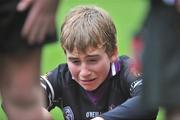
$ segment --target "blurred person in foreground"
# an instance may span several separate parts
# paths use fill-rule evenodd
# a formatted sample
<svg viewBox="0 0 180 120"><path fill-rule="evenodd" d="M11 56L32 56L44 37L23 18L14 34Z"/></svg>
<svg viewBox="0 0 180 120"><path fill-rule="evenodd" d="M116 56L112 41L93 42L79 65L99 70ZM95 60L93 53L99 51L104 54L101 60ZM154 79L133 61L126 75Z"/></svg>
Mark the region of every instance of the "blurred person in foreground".
<svg viewBox="0 0 180 120"><path fill-rule="evenodd" d="M47 43L53 42L57 39L56 36L55 21L56 11L58 3L58 0L1 0L0 3L0 73L1 77L0 82L0 88L1 96L3 104L3 108L6 113L9 120L45 120L50 118L44 118L41 108L42 104L44 104L43 96L41 91L39 78L40 72L40 66L42 46Z"/></svg>
<svg viewBox="0 0 180 120"><path fill-rule="evenodd" d="M144 74L144 95L143 99L145 107L152 108L156 108L160 106L164 108L166 112L164 117L168 120L180 120L180 96L178 96L180 88L180 46L179 48L180 40L180 0L150 0L150 9L141 31L140 37L143 41L144 45L143 44L144 50L140 52L142 52L142 70ZM141 68L140 66L136 68Z"/></svg>

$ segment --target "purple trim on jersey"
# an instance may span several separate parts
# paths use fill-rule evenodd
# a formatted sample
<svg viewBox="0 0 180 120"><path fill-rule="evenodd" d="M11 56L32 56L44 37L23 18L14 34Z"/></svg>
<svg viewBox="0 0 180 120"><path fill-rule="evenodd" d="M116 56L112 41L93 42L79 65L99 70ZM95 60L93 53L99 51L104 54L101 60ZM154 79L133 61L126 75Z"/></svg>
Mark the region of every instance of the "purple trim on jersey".
<svg viewBox="0 0 180 120"><path fill-rule="evenodd" d="M86 91L86 93L91 102L92 102L95 106L107 91L109 87L110 83L109 85L109 81L108 83L110 77L115 76L113 74L112 67L113 65L115 69L114 70L115 74L120 71L120 63L118 61L114 61L116 62L112 63L111 67L111 71L109 72L112 73L108 75L107 80L106 79L104 83L103 81L103 84L95 90L93 91Z"/></svg>

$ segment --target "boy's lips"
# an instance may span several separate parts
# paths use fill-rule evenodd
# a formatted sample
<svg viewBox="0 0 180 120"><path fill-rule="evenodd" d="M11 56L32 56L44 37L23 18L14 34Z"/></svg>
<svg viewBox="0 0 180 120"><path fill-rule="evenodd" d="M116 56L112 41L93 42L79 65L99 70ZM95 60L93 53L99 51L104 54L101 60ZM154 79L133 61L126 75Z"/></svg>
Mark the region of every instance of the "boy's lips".
<svg viewBox="0 0 180 120"><path fill-rule="evenodd" d="M80 80L81 83L86 84L90 83L94 81L95 81L95 77L94 79L82 80Z"/></svg>

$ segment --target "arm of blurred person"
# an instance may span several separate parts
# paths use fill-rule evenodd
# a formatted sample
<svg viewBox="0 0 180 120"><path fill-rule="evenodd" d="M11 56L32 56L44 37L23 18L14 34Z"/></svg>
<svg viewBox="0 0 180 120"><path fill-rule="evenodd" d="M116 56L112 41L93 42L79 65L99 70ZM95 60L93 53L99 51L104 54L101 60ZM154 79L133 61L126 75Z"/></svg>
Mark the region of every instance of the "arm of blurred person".
<svg viewBox="0 0 180 120"><path fill-rule="evenodd" d="M17 11L21 12L26 10L30 7L31 7L25 22L23 27L22 30L22 36L28 39L29 44L32 44L36 42L42 43L45 38L46 35L48 34L55 33L55 25L56 13L58 5L58 2L61 0L20 0L20 1L17 6Z"/></svg>

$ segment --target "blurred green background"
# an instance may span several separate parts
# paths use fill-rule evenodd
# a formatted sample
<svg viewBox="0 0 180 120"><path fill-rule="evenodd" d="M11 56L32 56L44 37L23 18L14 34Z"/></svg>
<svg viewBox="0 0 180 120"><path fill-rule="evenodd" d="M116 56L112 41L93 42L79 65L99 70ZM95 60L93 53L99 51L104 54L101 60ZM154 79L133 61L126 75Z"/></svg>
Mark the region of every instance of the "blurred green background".
<svg viewBox="0 0 180 120"><path fill-rule="evenodd" d="M117 30L117 37L118 41L119 55L128 54L126 55L132 56L131 41L133 36L138 30L141 26L142 22L143 21L149 6L148 5L148 0L62 0L57 13L57 25L58 33L59 33L61 25L65 16L72 7L79 5L87 5L87 4L100 6L102 8L106 10L112 18L116 26ZM45 46L43 50L42 63L42 74L46 73L47 71L51 70L56 67L59 63L61 63L65 62L65 57L63 51L60 47L59 40L58 42L48 45ZM51 111L52 117L53 115L54 120L63 120L63 119L61 111L57 108L55 108L55 109ZM163 120L164 118L164 112L161 108L157 119L158 120ZM1 108L0 110L0 120L6 120L5 114L3 112Z"/></svg>

